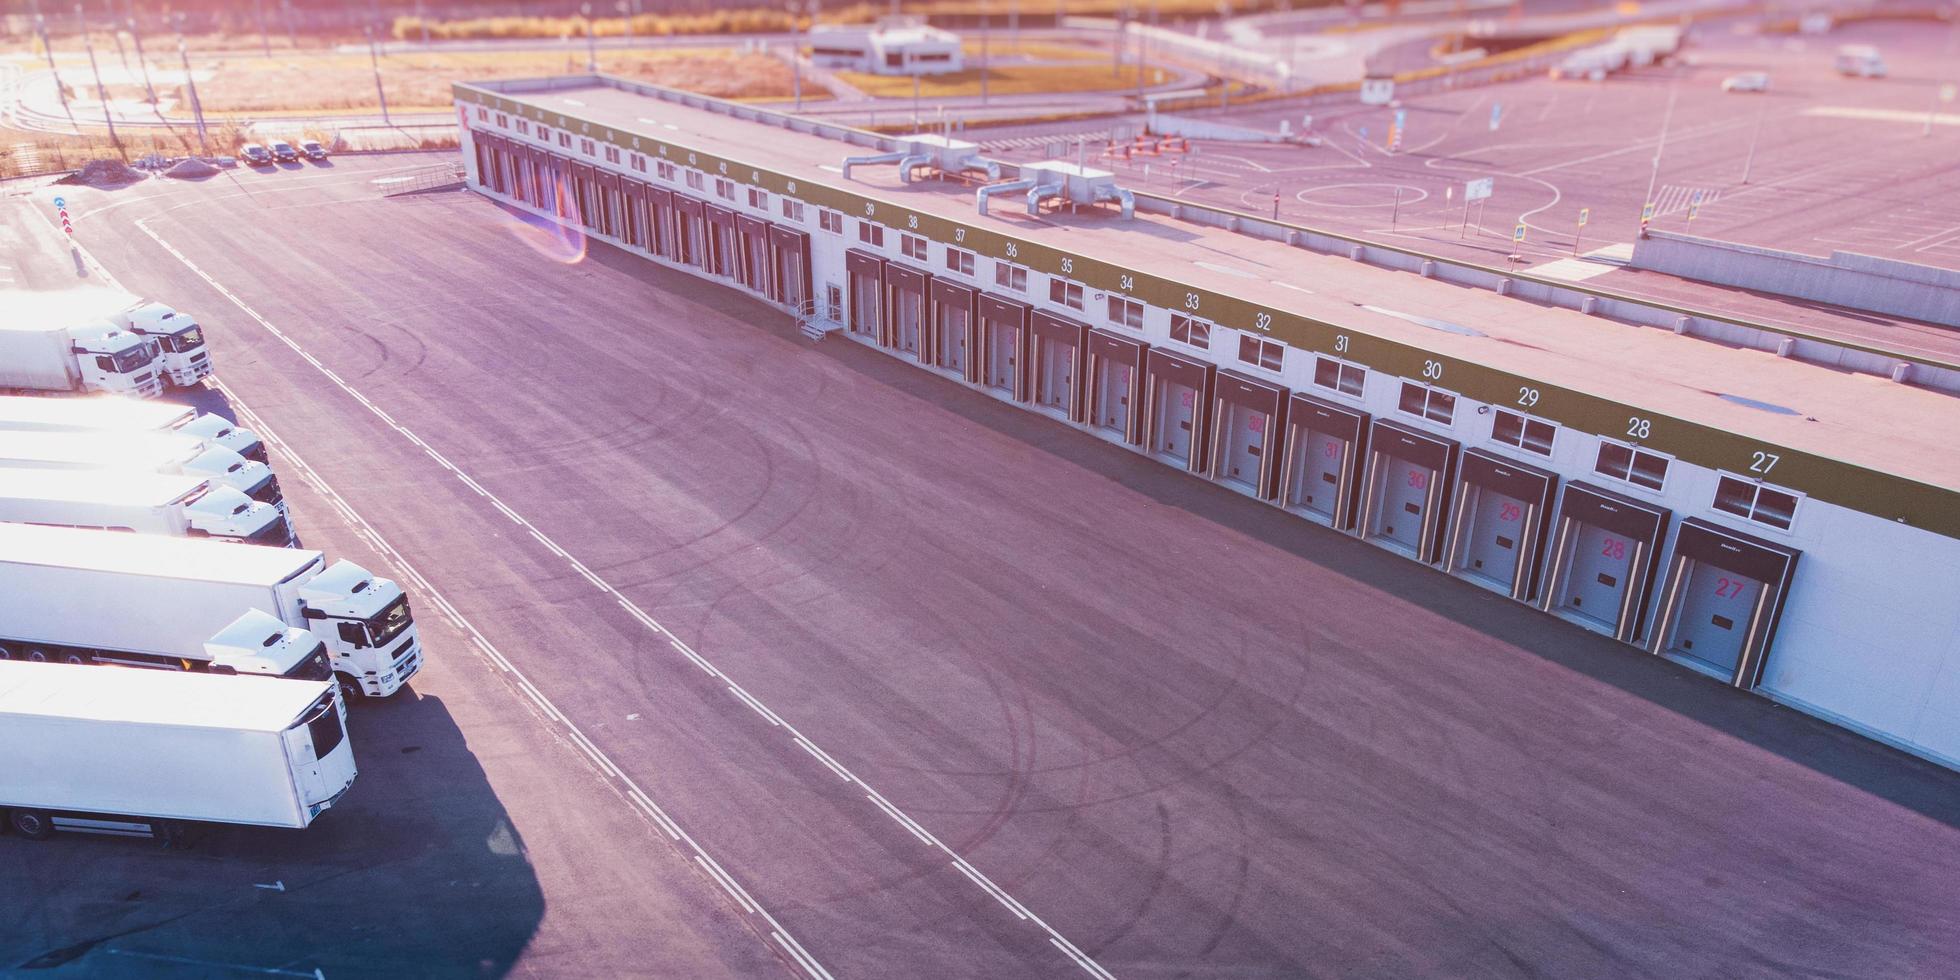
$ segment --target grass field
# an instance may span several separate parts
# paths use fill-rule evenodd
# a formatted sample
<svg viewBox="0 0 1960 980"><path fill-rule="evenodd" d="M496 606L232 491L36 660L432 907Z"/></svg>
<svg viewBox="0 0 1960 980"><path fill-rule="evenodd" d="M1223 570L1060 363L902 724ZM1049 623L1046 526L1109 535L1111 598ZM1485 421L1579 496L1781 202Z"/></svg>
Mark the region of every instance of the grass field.
<svg viewBox="0 0 1960 980"><path fill-rule="evenodd" d="M241 54L197 60L196 69L214 74L197 82L197 94L207 114L227 115L324 113L375 109L378 105L370 60L366 55L326 54L271 59ZM772 56L706 49L600 51L599 67L608 73L725 98L788 98L792 92L791 68ZM447 110L451 104L451 84L457 81L584 72L586 65L584 50L573 52L467 52L384 55L380 71L390 107L393 111ZM142 97L141 86L117 86L111 97ZM177 97L179 114L188 106L188 91L159 92Z"/></svg>
<svg viewBox="0 0 1960 980"><path fill-rule="evenodd" d="M1093 64L1037 65L998 65L988 70L976 69L920 78L918 94L923 99L947 98L980 95L982 74L986 77L988 95L1013 95L1134 89L1138 84L1138 68L1125 64L1119 73L1101 62ZM874 97L891 98L909 98L914 94L913 77L837 72L839 79ZM1144 84L1159 84L1168 77L1162 70L1152 68Z"/></svg>

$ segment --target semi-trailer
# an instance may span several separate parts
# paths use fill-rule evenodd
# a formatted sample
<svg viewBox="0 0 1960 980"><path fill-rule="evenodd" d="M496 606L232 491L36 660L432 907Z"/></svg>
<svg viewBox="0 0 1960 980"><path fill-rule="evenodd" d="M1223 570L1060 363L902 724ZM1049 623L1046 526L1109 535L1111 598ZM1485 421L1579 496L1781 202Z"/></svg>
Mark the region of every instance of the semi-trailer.
<svg viewBox="0 0 1960 980"><path fill-rule="evenodd" d="M50 526L91 528L295 547L298 543L287 522L275 506L252 500L233 488L213 485L202 476L161 474L124 470L0 469L0 521Z"/></svg>
<svg viewBox="0 0 1960 980"><path fill-rule="evenodd" d="M56 299L64 293L39 293L0 291L0 393L80 393L99 392L154 397L162 393L163 381L157 343L102 319L79 316L61 307Z"/></svg>
<svg viewBox="0 0 1960 980"><path fill-rule="evenodd" d="M261 610L289 626L310 629L326 644L334 676L347 695L388 696L399 690L424 662L406 593L396 584L344 559L330 564L320 551L95 530L0 524L0 631L0 647L17 660L35 643L87 651L123 651L117 660L86 653L95 662L158 662L159 656L194 657L201 644L248 609Z"/></svg>
<svg viewBox="0 0 1960 980"><path fill-rule="evenodd" d="M53 432L0 430L0 468L86 470L136 470L175 475L194 475L237 490L258 501L275 506L290 519L276 474L265 463L246 459L225 448L208 447L196 437L170 432Z"/></svg>
<svg viewBox="0 0 1960 980"><path fill-rule="evenodd" d="M32 396L0 395L0 430L76 432L91 431L172 431L201 439L208 445L229 449L246 458L264 463L269 462L263 441L250 430L236 425L222 416L174 403L104 395L57 399Z"/></svg>
<svg viewBox="0 0 1960 980"><path fill-rule="evenodd" d="M175 839L185 823L213 823L301 829L340 801L358 774L335 686L325 682L266 678L242 679L155 671L105 671L59 664L0 662L0 744L6 747L7 764L0 767L0 824L27 838L41 839L58 830Z"/></svg>

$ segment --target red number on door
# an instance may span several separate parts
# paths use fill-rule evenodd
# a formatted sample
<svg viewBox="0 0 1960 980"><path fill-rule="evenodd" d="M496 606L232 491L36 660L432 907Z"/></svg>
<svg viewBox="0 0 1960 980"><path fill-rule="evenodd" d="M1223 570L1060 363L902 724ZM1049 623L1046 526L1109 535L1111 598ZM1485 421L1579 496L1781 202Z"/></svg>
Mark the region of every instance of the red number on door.
<svg viewBox="0 0 1960 980"><path fill-rule="evenodd" d="M1256 415L1249 418L1248 425L1251 432L1258 433L1262 433L1265 427L1265 417L1262 415Z"/></svg>
<svg viewBox="0 0 1960 980"><path fill-rule="evenodd" d="M1617 560L1625 558L1627 542L1617 539L1608 538L1604 540L1601 552L1602 556Z"/></svg>
<svg viewBox="0 0 1960 980"><path fill-rule="evenodd" d="M1719 577L1715 593L1716 597L1729 598L1737 597L1743 591L1744 581L1730 579L1726 577Z"/></svg>
<svg viewBox="0 0 1960 980"><path fill-rule="evenodd" d="M1339 448L1337 443L1330 441L1323 445L1323 456L1330 459L1335 458L1339 455Z"/></svg>
<svg viewBox="0 0 1960 980"><path fill-rule="evenodd" d="M1194 392L1187 391L1182 393L1181 400L1182 406L1188 408L1192 407L1195 401Z"/></svg>
<svg viewBox="0 0 1960 980"><path fill-rule="evenodd" d="M1506 503L1501 506L1499 516L1500 520L1507 522L1513 522L1519 519L1522 513L1521 509L1518 505Z"/></svg>
<svg viewBox="0 0 1960 980"><path fill-rule="evenodd" d="M1408 486L1418 489L1425 489L1428 481L1428 475L1426 471L1413 469L1407 473L1407 482Z"/></svg>

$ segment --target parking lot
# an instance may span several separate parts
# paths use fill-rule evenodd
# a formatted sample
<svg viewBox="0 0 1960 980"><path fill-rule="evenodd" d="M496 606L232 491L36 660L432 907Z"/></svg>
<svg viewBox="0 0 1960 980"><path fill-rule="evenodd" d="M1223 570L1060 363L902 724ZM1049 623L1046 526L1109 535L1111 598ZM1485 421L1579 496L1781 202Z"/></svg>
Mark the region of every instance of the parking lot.
<svg viewBox="0 0 1960 980"><path fill-rule="evenodd" d="M1949 772L1706 679L842 341L809 346L784 316L730 292L531 224L464 192L382 198L377 184L426 159L343 157L333 171L77 192L80 238L126 286L198 313L229 396L276 435L275 466L310 470L289 491L306 542L395 575L412 591L430 660L407 699L362 707L352 720L362 775L344 806L303 835L221 830L181 855L119 841L0 842L1 892L38 898L0 929L0 965L68 956L71 973L163 972L219 976L215 962L292 973L687 975L808 972L778 932L832 976L1095 976L1024 920L1033 915L1112 975L1406 976L1561 975L1933 975L1957 955L1960 789Z"/></svg>
<svg viewBox="0 0 1960 980"><path fill-rule="evenodd" d="M1842 250L1959 269L1960 263L1960 103L1939 101L1947 37L1932 23L1880 22L1846 25L1823 37L1737 34L1731 21L1699 25L1684 51L1683 65L1632 69L1597 82L1541 78L1403 99L1406 126L1398 152L1387 149L1394 109L1355 106L1309 110L1283 104L1206 117L1276 132L1283 120L1299 131L1309 113L1320 147L1200 141L1191 153L1104 160L1137 189L1287 218L1302 224L1500 266L1519 256L1517 268L1798 326L1896 342L1910 350L1948 350L1940 336L1885 318L1847 315L1740 290L1720 289L1618 267L1639 229L1643 201L1656 203L1653 228L1818 254ZM1843 43L1878 46L1891 69L1886 79L1843 78L1832 69L1833 52ZM1771 75L1768 93L1723 93L1723 79L1758 70ZM1494 178L1493 196L1466 208L1464 183ZM1015 133L976 129L974 138L1013 141ZM1098 147L1094 127L1079 123L1046 131L1078 130ZM1620 258L1585 261L1587 253L1618 246ZM1031 145L1009 150L1009 160L1040 152Z"/></svg>

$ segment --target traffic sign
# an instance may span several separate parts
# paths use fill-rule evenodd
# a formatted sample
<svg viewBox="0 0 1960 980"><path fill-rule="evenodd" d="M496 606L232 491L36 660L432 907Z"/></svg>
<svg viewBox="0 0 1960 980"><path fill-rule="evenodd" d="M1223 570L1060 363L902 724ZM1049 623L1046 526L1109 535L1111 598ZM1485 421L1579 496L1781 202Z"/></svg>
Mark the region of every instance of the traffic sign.
<svg viewBox="0 0 1960 980"><path fill-rule="evenodd" d="M53 201L54 205L59 209L65 209L65 198L60 196L56 196Z"/></svg>
<svg viewBox="0 0 1960 980"><path fill-rule="evenodd" d="M1519 223L1514 227L1513 238L1514 243L1521 243L1525 240L1527 226L1523 223Z"/></svg>
<svg viewBox="0 0 1960 980"><path fill-rule="evenodd" d="M1492 195L1494 188L1494 178L1487 177L1466 182L1465 186L1466 202L1485 199Z"/></svg>
<svg viewBox="0 0 1960 980"><path fill-rule="evenodd" d="M1584 227L1587 223L1589 219L1589 208L1582 208L1579 214L1578 223L1579 227Z"/></svg>
<svg viewBox="0 0 1960 980"><path fill-rule="evenodd" d="M1489 121L1489 130L1493 132L1497 131L1500 125L1502 114L1502 107L1501 103L1493 103Z"/></svg>
<svg viewBox="0 0 1960 980"><path fill-rule="evenodd" d="M1960 97L1960 87L1953 83L1944 83L1939 90L1939 97L1942 102L1951 102L1955 101L1956 97Z"/></svg>
<svg viewBox="0 0 1960 980"><path fill-rule="evenodd" d="M1640 223L1641 230L1644 232L1651 222L1655 211L1656 205L1651 202L1644 204L1641 216Z"/></svg>

